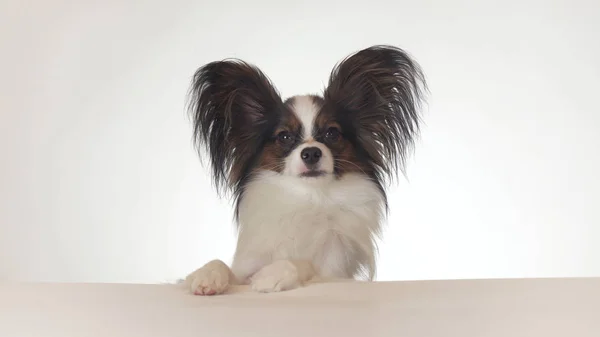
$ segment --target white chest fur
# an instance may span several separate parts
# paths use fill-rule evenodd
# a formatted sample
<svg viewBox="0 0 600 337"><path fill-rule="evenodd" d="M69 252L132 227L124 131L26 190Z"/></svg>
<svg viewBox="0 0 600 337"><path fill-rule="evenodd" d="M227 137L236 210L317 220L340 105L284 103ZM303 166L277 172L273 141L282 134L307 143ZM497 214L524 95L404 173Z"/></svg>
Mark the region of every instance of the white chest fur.
<svg viewBox="0 0 600 337"><path fill-rule="evenodd" d="M238 243L232 267L234 274L243 280L261 267L277 259L294 259L311 261L319 275L326 278L340 278L363 277L370 280L374 275L376 249L375 240L379 234L384 207L383 195L376 185L364 175L356 174L348 174L340 179L328 178L313 179L284 176L271 172L263 172L247 185L242 195L239 207L239 226Z"/></svg>

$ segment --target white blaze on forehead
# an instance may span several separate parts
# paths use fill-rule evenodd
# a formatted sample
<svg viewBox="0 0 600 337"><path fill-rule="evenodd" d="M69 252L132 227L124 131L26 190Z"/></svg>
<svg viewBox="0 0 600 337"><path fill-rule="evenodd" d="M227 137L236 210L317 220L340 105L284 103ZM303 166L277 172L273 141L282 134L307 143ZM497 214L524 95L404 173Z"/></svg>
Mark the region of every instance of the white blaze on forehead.
<svg viewBox="0 0 600 337"><path fill-rule="evenodd" d="M303 138L306 139L312 137L315 117L317 115L319 108L315 103L312 97L305 95L300 96L295 96L293 102L293 111L296 115L302 124L303 128Z"/></svg>

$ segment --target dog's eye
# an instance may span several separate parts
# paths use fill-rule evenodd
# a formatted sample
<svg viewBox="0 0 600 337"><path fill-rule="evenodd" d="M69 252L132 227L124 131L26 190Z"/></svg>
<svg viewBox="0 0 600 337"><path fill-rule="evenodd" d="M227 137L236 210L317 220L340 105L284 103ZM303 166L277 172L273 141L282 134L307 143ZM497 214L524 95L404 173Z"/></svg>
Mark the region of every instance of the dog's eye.
<svg viewBox="0 0 600 337"><path fill-rule="evenodd" d="M330 127L327 131L325 135L325 139L326 141L331 143L335 142L339 139L340 135L340 131L336 128L334 127Z"/></svg>
<svg viewBox="0 0 600 337"><path fill-rule="evenodd" d="M277 136L278 141L283 145L288 146L293 144L295 140L293 136L290 132L286 131L281 131Z"/></svg>

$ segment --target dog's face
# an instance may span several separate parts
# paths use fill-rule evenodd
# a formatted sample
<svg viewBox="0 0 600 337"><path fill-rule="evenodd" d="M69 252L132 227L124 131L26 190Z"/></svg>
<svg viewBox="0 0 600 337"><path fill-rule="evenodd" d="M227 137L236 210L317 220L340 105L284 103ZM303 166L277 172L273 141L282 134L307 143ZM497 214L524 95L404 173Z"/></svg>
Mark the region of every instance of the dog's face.
<svg viewBox="0 0 600 337"><path fill-rule="evenodd" d="M290 98L285 101L278 115L278 121L274 122L275 127L267 139L265 145L261 147L258 160L252 170L268 170L277 172L281 174L309 179L324 178L339 176L351 171L365 172L369 169L367 163L361 162L350 140L333 114L326 109L323 98L315 95L304 95ZM352 134L349 129L348 135Z"/></svg>
<svg viewBox="0 0 600 337"><path fill-rule="evenodd" d="M190 106L194 121L196 146L206 145L212 165L214 179L218 187L232 188L236 194L255 173L264 170L317 182L321 179L336 179L350 172L362 174L380 184L385 176L393 175L402 164L406 153L418 131L418 108L425 82L418 65L401 49L385 46L375 46L358 52L345 59L333 69L328 85L322 96L316 95L295 96L283 101L267 77L256 67L239 60L228 60L209 63L198 70L193 78Z"/></svg>
<svg viewBox="0 0 600 337"><path fill-rule="evenodd" d="M314 120L322 105L322 99L316 96L298 96L286 100L283 105L281 120L273 131L270 139L263 150L255 168L274 171L282 174L310 178L315 178L333 174L334 168L333 154L323 142L319 142L314 134Z"/></svg>

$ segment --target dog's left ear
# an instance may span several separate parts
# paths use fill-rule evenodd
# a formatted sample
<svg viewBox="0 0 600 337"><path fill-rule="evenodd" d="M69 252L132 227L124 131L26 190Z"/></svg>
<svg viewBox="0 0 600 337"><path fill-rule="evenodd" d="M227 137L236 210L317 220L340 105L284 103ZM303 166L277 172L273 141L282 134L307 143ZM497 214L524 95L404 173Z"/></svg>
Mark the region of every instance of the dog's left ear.
<svg viewBox="0 0 600 337"><path fill-rule="evenodd" d="M333 110L337 119L349 121L346 127L352 130L354 140L376 166L380 174L393 175L398 167L403 165L407 151L412 146L419 129L419 108L426 87L425 78L418 64L404 50L391 46L373 46L351 55L335 66L324 94L325 103L328 109Z"/></svg>

